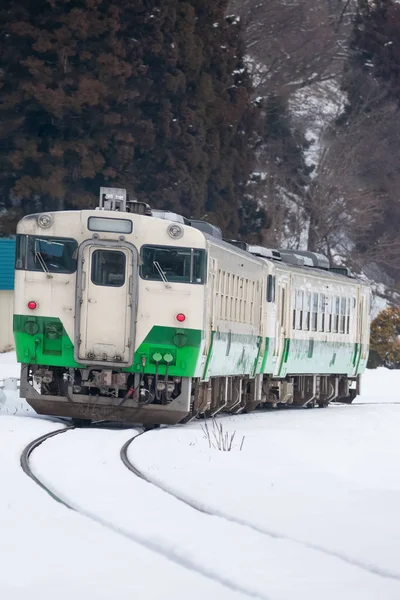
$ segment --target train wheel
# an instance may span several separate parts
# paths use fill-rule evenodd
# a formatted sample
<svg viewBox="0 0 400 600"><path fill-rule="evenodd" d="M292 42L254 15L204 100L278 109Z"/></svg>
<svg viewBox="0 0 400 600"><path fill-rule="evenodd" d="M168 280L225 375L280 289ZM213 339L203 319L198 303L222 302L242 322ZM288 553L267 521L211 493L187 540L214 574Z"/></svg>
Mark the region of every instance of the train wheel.
<svg viewBox="0 0 400 600"><path fill-rule="evenodd" d="M145 432L150 431L155 429L160 428L160 424L146 424L148 425L143 425L144 429Z"/></svg>

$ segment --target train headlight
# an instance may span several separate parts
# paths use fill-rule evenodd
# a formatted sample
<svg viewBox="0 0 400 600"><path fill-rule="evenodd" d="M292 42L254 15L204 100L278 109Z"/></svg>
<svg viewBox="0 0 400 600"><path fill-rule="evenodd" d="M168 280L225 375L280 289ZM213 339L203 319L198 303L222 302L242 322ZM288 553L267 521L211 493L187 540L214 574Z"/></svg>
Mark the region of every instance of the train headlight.
<svg viewBox="0 0 400 600"><path fill-rule="evenodd" d="M179 224L175 223L168 225L167 231L168 235L172 238L174 239L178 239L182 238L184 234L184 230L182 226Z"/></svg>
<svg viewBox="0 0 400 600"><path fill-rule="evenodd" d="M39 327L37 323L33 321L27 321L24 327L25 332L29 334L30 335L35 335L38 333L39 329Z"/></svg>
<svg viewBox="0 0 400 600"><path fill-rule="evenodd" d="M43 213L38 216L38 217L37 221L39 226L43 228L50 228L53 223L53 216L47 213Z"/></svg>

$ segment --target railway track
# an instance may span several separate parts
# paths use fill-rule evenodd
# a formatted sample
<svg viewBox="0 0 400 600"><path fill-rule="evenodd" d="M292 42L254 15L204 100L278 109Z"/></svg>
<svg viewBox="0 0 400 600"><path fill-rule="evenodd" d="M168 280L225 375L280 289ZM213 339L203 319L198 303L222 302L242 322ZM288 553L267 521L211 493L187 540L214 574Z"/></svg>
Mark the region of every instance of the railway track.
<svg viewBox="0 0 400 600"><path fill-rule="evenodd" d="M267 600L267 598L237 584L233 583L226 578L196 564L189 559L185 560L177 554L173 555L170 550L165 549L147 540L142 537L124 529L82 507L66 499L55 489L40 479L35 473L30 460L35 450L40 446L53 438L67 433L78 428L75 426L67 426L43 435L30 442L21 453L20 462L21 467L27 475L54 500L70 510L82 515L102 526L158 554L184 568L215 582L236 593L242 594L246 597L261 600ZM130 463L127 454L128 448L135 438L145 434L148 430L143 430L132 437L121 447L120 457L126 467L138 477L152 484L143 473ZM201 512L208 513L191 503L184 502Z"/></svg>
<svg viewBox="0 0 400 600"><path fill-rule="evenodd" d="M55 500L70 509L113 531L174 562L180 566L195 572L229 588L233 591L243 593L250 597L264 598L262 594L256 594L252 591L233 583L213 570L204 568L195 561L188 560L179 553L173 553L165 547L150 540L144 535L131 530L124 529L124 523L119 526L86 509L74 504L71 500L65 498L53 488L45 483L35 474L30 461L31 456L35 449L52 438L67 433L75 427L64 427L33 440L24 450L21 456L21 465L26 474ZM258 527L244 519L237 518L218 510L210 509L173 491L158 481L154 480L138 468L134 463L132 453L128 451L134 443L147 432L141 431L126 441L120 448L120 458L123 464L132 474L198 512L213 517L217 517L236 526L240 526L267 537L294 542L309 550L313 550L357 567L366 572L386 578L399 581L399 577L394 573L351 558L342 554L300 539L295 539L281 533Z"/></svg>
<svg viewBox="0 0 400 600"><path fill-rule="evenodd" d="M128 451L133 442L142 435L142 433L131 438L121 447L120 456L121 460L128 470L151 485L153 485L174 498L195 510L204 514L207 514L211 516L222 517L229 521L229 518L211 511L192 501L190 499L184 498L178 494L172 491L158 482L156 482L147 476L131 462L128 456ZM237 523L233 518L232 521Z"/></svg>
<svg viewBox="0 0 400 600"><path fill-rule="evenodd" d="M364 571L390 580L400 581L400 576L387 570L367 564L362 561L358 561L338 552L327 549L322 546L291 537L285 534L283 534L257 526L247 520L238 518L218 510L208 509L200 504L177 493L167 487L158 481L153 480L138 469L131 461L128 456L128 451L131 445L141 434L131 438L122 446L120 454L122 462L133 473L148 483L158 488L167 494L186 505L199 512L213 517L217 517L227 521L235 525L250 529L257 533L274 539L291 541L304 547L321 553L362 569ZM398 402L394 402L389 404L399 404Z"/></svg>
<svg viewBox="0 0 400 600"><path fill-rule="evenodd" d="M49 487L36 476L33 470L30 462L30 458L35 449L51 438L65 433L75 428L74 426L67 426L43 435L29 443L24 449L21 455L20 460L21 467L28 477L29 477L40 487L45 491L56 501L68 508L68 509L75 510L69 503Z"/></svg>

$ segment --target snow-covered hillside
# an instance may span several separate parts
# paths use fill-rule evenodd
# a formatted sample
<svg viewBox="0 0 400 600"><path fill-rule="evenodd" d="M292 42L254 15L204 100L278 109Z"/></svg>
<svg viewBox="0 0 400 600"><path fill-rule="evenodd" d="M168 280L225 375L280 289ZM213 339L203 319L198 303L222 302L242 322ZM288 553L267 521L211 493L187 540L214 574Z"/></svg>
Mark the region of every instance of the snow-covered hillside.
<svg viewBox="0 0 400 600"><path fill-rule="evenodd" d="M266 411L218 420L226 432L236 432L233 451L225 453L211 448L200 421L183 427L161 428L138 438L130 445L129 459L163 490L136 477L120 462L119 449L136 431L128 429L74 430L46 442L33 454L32 463L36 474L79 511L81 515L58 504L23 473L18 462L24 445L40 435L65 425L55 419L37 417L8 385L0 409L0 482L0 597L12 600L30 597L71 599L160 598L262 598L266 600L394 600L400 597L400 525L396 514L400 499L400 486L397 475L400 456L400 372L379 369L365 374L362 394L351 406L332 406L327 409ZM14 355L0 355L0 380L17 375ZM164 490L171 491L214 516L188 506Z"/></svg>

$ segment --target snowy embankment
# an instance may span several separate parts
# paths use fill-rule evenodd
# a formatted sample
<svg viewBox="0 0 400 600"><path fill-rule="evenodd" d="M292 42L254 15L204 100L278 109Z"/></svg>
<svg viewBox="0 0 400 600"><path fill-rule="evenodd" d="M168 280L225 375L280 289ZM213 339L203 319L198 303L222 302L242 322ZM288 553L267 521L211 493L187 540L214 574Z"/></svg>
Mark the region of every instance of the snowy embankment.
<svg viewBox="0 0 400 600"><path fill-rule="evenodd" d="M81 516L57 504L22 473L18 458L25 444L41 434L61 426L56 420L4 416L8 409L25 416L27 408L11 390L0 410L0 479L3 491L0 497L0 596L12 600L32 595L46 599L55 594L61 598L139 598L264 598L268 600L376 600L397 600L400 596L400 525L396 512L400 499L400 483L397 478L400 450L398 427L400 420L400 373L378 369L365 375L362 396L352 406L333 406L327 409L274 411L219 419L226 431L236 431L236 446L229 454L210 448L199 421L184 427L164 428L149 433L132 442L129 453L132 462L162 486L224 517L204 515L130 473L119 459L119 449L135 432L131 430L74 430L45 442L31 457L34 470L49 486L87 516ZM1 366L4 354L0 356L0 378L11 375L12 357L7 357L8 365ZM242 452L238 448L245 435Z"/></svg>
<svg viewBox="0 0 400 600"><path fill-rule="evenodd" d="M17 414L31 416L37 415L34 410L30 408L26 402L20 399L17 387L17 381L20 375L20 366L16 361L16 352L10 352L8 353L0 353L0 415L15 415Z"/></svg>

